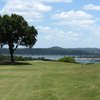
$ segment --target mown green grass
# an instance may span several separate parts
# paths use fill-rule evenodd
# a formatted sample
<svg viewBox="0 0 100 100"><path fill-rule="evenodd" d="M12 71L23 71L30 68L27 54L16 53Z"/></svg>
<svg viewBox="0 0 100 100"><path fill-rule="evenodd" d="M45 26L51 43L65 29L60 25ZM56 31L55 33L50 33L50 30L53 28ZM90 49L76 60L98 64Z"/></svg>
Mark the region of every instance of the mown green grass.
<svg viewBox="0 0 100 100"><path fill-rule="evenodd" d="M28 62L32 64L33 65L0 65L0 100L100 100L100 64L83 65L79 64L75 64L56 62L49 62L35 61L33 62Z"/></svg>

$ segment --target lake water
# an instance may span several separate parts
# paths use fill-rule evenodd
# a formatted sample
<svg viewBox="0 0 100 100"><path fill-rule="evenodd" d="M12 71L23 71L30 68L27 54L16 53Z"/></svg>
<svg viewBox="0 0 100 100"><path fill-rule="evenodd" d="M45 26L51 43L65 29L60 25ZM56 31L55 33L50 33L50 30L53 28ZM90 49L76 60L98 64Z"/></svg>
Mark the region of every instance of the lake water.
<svg viewBox="0 0 100 100"><path fill-rule="evenodd" d="M56 60L65 56L69 56L67 55L17 55L20 56L26 57L39 58L43 58L47 59ZM83 63L100 63L100 58L79 58L76 56L75 58L76 62ZM76 55L71 55L74 56Z"/></svg>
<svg viewBox="0 0 100 100"><path fill-rule="evenodd" d="M75 58L76 62L83 63L100 63L100 58Z"/></svg>
<svg viewBox="0 0 100 100"><path fill-rule="evenodd" d="M42 58L54 60L59 60L57 59L61 58L65 56L69 56L67 55L17 55L20 56L27 57L38 58ZM75 56L74 54L73 56ZM71 55L71 57L72 57L72 56Z"/></svg>

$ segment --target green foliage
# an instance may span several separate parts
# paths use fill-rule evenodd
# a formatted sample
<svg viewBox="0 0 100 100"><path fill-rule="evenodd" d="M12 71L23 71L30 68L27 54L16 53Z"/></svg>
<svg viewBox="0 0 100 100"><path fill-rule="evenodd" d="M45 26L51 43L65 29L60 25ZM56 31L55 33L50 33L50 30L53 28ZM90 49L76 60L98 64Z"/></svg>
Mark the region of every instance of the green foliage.
<svg viewBox="0 0 100 100"><path fill-rule="evenodd" d="M8 56L0 55L0 62L6 60L10 60L10 57Z"/></svg>
<svg viewBox="0 0 100 100"><path fill-rule="evenodd" d="M29 61L34 60L36 60L34 58L30 57L26 57L18 56L14 56L15 60L18 61L26 61L31 60ZM0 55L0 62L5 61L10 61L10 56Z"/></svg>
<svg viewBox="0 0 100 100"><path fill-rule="evenodd" d="M29 61L34 60L32 57L25 57L19 56L15 56L15 60L18 61L28 61L31 60Z"/></svg>
<svg viewBox="0 0 100 100"><path fill-rule="evenodd" d="M2 46L6 44L9 46L13 46L13 50L15 46L16 48L16 44L17 46L20 45L24 45L28 47L32 47L35 43L36 41L37 31L34 26L29 26L28 24L23 17L15 14L10 15L12 16L4 15L5 16L0 16L0 40L1 46Z"/></svg>
<svg viewBox="0 0 100 100"><path fill-rule="evenodd" d="M14 61L13 56L14 51L16 50L19 45L25 46L27 47L31 47L35 44L37 39L36 40L37 32L37 31L34 26L29 26L28 24L22 16L14 14L10 15L12 16L6 15L0 16L0 44L2 48L4 45L8 45L11 56L11 62L13 62Z"/></svg>
<svg viewBox="0 0 100 100"><path fill-rule="evenodd" d="M76 63L75 59L71 57L66 57L65 55L65 57L58 59L58 61L63 62Z"/></svg>

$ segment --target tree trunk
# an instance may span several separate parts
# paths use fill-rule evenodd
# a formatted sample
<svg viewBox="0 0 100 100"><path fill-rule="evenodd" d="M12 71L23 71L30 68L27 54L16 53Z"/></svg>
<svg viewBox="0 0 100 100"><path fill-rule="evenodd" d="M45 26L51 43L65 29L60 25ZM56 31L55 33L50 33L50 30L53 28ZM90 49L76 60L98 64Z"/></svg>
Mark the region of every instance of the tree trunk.
<svg viewBox="0 0 100 100"><path fill-rule="evenodd" d="M14 51L12 46L10 47L9 47L11 60L11 63L14 63L14 59L13 55Z"/></svg>

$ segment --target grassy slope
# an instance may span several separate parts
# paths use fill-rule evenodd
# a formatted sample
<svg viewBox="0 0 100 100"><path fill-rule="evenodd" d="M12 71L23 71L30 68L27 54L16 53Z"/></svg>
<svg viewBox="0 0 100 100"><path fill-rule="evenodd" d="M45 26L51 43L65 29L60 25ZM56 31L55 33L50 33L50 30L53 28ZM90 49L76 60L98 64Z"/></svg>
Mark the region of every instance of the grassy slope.
<svg viewBox="0 0 100 100"><path fill-rule="evenodd" d="M32 65L28 65L22 66L24 65L6 66L0 66L0 100L99 100L100 98L100 66L99 64L89 65L71 64L66 63L50 62L38 62L34 61L36 62L29 62L33 64Z"/></svg>

